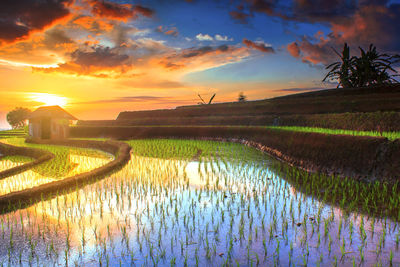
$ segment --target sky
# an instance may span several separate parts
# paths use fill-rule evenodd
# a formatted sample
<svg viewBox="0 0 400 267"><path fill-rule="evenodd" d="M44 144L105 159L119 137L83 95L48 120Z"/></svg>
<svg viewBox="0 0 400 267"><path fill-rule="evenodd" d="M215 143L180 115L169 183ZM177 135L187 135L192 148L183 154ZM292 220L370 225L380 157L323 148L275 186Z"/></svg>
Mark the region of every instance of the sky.
<svg viewBox="0 0 400 267"><path fill-rule="evenodd" d="M79 119L115 119L120 111L171 108L182 105L193 105L199 102L198 94L207 99L216 92L215 102L236 101L241 91L249 100L263 99L292 93L336 87L335 81L322 83L326 65L339 59L332 49L340 51L346 41L350 46L353 54L357 54L359 46L367 48L372 42L381 53L400 53L400 1L376 0L149 0L1 0L0 5L0 128L8 128L5 114L16 107L25 107L33 110L42 105L61 105Z"/></svg>

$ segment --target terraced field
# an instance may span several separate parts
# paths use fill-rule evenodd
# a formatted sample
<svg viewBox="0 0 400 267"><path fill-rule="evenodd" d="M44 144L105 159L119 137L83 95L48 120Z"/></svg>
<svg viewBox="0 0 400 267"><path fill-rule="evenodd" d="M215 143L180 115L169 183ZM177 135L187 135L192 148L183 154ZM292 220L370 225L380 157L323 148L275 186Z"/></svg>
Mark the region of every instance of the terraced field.
<svg viewBox="0 0 400 267"><path fill-rule="evenodd" d="M339 265L344 266L399 265L400 213L400 195L396 184L389 187L381 183L367 184L349 179L306 173L281 163L254 149L240 144L224 142L184 140L132 140L127 142L132 148L130 161L120 170L97 182L37 203L25 208L0 215L0 263L12 266L16 265L121 266L133 265L146 266L152 265L163 266L216 266L220 265L261 266L279 265L286 266L308 265L313 266ZM44 169L39 174L52 179L61 179L74 173L86 171L108 161L107 154L91 150L28 144L55 152L58 163L53 169L51 161L39 166ZM23 145L19 139L7 140L11 143ZM85 165L80 168L74 164Z"/></svg>
<svg viewBox="0 0 400 267"><path fill-rule="evenodd" d="M113 156L98 150L78 148L74 148L62 146L42 145L25 143L25 138L15 137L3 139L2 142L18 146L24 146L42 149L50 152L55 155L54 159L50 160L22 173L4 178L0 180L0 195L4 195L13 192L22 190L62 179L71 176L89 171L104 165L112 160ZM13 156L11 157L5 157L0 162L1 169L6 169L23 164L32 160L29 158L18 156Z"/></svg>

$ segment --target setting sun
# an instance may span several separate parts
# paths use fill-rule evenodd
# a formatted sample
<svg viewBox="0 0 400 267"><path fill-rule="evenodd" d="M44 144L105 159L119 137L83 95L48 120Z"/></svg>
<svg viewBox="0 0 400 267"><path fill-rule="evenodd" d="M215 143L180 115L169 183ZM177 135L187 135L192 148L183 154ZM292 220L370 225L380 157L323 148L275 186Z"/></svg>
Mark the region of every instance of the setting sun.
<svg viewBox="0 0 400 267"><path fill-rule="evenodd" d="M50 106L57 105L63 107L68 103L66 102L68 102L66 97L62 97L54 94L42 93L31 93L30 95L30 99L36 102L40 103L39 106Z"/></svg>

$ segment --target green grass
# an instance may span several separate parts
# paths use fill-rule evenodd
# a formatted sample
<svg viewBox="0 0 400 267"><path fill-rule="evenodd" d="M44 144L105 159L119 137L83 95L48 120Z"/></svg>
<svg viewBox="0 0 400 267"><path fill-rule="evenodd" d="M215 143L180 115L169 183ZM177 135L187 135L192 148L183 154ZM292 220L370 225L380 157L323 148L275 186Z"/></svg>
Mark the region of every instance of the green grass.
<svg viewBox="0 0 400 267"><path fill-rule="evenodd" d="M321 128L313 127L291 126L268 126L265 128L272 129L279 129L291 131L306 132L312 132L328 134L341 135L363 136L380 137L385 137L391 140L399 139L400 137L400 132L382 132L382 133L374 131L357 131L353 130L335 129Z"/></svg>

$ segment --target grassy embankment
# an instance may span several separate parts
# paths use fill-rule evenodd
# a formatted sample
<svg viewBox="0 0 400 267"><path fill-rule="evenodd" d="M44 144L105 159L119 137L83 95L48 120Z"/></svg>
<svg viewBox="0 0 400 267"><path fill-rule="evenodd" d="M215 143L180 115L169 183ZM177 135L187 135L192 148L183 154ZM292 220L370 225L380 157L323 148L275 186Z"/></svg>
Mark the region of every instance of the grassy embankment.
<svg viewBox="0 0 400 267"><path fill-rule="evenodd" d="M314 127L292 126L268 126L265 128L274 129L280 129L289 131L308 132L321 133L325 134L338 135L364 136L377 137L384 137L389 139L390 140L394 140L400 138L400 131L392 132L388 132L366 131L360 131L352 130L336 129L322 128Z"/></svg>

